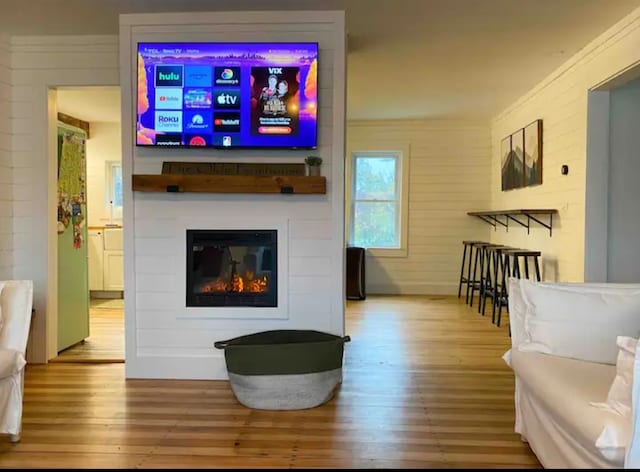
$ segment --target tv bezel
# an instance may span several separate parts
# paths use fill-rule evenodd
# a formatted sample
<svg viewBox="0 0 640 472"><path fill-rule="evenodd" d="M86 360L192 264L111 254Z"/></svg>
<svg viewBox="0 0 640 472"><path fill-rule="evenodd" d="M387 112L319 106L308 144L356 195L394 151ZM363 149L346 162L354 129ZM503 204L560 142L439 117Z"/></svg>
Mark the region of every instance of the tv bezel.
<svg viewBox="0 0 640 472"><path fill-rule="evenodd" d="M253 44L266 45L264 44L282 45L289 45L293 44L310 45L315 45L317 52L317 64L318 72L316 76L316 108L315 131L315 146L244 146L240 145L236 146L207 145L203 146L193 146L186 144L165 146L156 144L142 144L138 143L137 134L137 125L138 83L138 70L136 66L135 71L136 90L134 103L135 107L135 111L133 115L135 119L134 126L134 138L136 147L151 149L198 149L202 150L221 149L226 151L239 150L314 150L318 148L318 140L319 122L318 115L320 107L319 100L320 91L319 82L319 69L320 63L319 59L320 51L319 42L315 41L251 41L247 42L243 41L140 41L136 43L136 58L139 53L140 45L149 44L240 44L248 45Z"/></svg>

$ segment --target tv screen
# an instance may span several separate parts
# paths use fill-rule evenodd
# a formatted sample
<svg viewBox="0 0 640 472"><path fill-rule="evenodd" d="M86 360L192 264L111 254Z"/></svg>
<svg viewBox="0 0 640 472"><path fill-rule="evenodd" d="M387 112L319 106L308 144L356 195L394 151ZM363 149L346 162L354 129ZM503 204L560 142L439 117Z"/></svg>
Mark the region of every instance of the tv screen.
<svg viewBox="0 0 640 472"><path fill-rule="evenodd" d="M315 148L317 144L317 97L318 43L138 43L137 98L137 146L167 146L233 148Z"/></svg>

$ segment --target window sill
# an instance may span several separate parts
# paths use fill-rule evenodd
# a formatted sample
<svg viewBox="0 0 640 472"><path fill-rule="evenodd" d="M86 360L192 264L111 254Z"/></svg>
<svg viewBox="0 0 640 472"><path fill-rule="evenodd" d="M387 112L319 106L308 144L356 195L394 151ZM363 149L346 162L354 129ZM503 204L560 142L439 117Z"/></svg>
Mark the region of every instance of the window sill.
<svg viewBox="0 0 640 472"><path fill-rule="evenodd" d="M408 252L406 248L367 248L366 253L367 255L379 258L401 258L408 257Z"/></svg>

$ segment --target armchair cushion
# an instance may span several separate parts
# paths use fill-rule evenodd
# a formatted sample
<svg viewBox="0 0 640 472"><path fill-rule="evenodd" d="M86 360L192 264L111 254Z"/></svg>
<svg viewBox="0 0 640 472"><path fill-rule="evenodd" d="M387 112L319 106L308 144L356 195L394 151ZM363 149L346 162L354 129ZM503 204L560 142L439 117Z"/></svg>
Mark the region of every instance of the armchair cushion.
<svg viewBox="0 0 640 472"><path fill-rule="evenodd" d="M525 340L518 347L519 351L538 352L586 361L615 365L618 353L616 342L617 336L637 337L640 332L640 289L635 286L630 290L621 289L577 290L565 286L539 283L521 280L521 296L525 306L524 326Z"/></svg>
<svg viewBox="0 0 640 472"><path fill-rule="evenodd" d="M0 348L0 379L3 379L19 372L27 364L24 356L21 352L12 349Z"/></svg>
<svg viewBox="0 0 640 472"><path fill-rule="evenodd" d="M26 349L32 310L33 292L33 283L29 280L10 280L6 281L0 281L4 285L0 294L0 304L2 312L2 327L0 331L0 347L14 349L24 353Z"/></svg>

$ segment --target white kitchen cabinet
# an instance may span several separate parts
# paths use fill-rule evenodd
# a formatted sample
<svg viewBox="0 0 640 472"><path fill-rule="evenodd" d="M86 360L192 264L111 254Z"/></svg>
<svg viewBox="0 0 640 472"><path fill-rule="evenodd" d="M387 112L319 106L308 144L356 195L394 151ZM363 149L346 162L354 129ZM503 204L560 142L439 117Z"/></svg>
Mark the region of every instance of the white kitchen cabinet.
<svg viewBox="0 0 640 472"><path fill-rule="evenodd" d="M103 242L103 234L101 230L89 230L88 235L88 255L89 289L95 291L100 290L104 290L104 270L103 257L104 253Z"/></svg>
<svg viewBox="0 0 640 472"><path fill-rule="evenodd" d="M101 230L90 230L89 235L89 268L90 290L99 291L120 291L124 290L124 276L122 228L105 228Z"/></svg>
<svg viewBox="0 0 640 472"><path fill-rule="evenodd" d="M123 254L123 250L104 250L104 290L109 291L124 290L124 275Z"/></svg>

